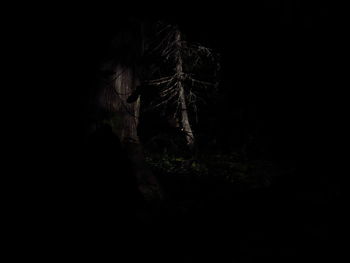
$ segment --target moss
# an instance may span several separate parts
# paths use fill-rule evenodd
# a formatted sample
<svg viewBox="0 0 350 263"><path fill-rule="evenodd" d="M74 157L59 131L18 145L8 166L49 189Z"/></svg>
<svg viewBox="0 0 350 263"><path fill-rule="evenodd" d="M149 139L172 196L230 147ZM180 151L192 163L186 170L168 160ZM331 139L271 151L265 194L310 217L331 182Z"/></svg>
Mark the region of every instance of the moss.
<svg viewBox="0 0 350 263"><path fill-rule="evenodd" d="M192 158L185 158L182 156L175 156L167 153L161 154L152 154L148 153L146 160L153 171L160 176L181 176L214 178L223 180L230 183L250 185L252 187L266 187L270 185L271 178L274 174L274 168L269 161L248 161L242 156L234 152L229 154L207 153L197 157L196 159Z"/></svg>

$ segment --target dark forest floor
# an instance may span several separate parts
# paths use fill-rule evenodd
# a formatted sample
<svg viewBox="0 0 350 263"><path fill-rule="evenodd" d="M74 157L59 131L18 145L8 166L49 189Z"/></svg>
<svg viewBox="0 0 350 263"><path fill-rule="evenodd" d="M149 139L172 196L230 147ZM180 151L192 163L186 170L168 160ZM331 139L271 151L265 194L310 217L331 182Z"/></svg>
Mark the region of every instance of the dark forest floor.
<svg viewBox="0 0 350 263"><path fill-rule="evenodd" d="M111 154L100 155L106 151L101 151L93 156L81 163L85 170L78 184L81 190L77 191L74 203L70 204L72 219L66 218L69 223L69 239L67 245L77 256L104 262L111 258L121 262L162 262L166 263L177 262L259 262L263 261L276 262L317 262L324 259L331 253L334 260L336 255L330 249L334 227L334 220L330 222L330 216L337 218L337 204L340 198L339 186L328 181L327 176L315 176L303 177L302 171L293 170L294 174L282 175L273 178L269 184L261 187L253 187L248 183L229 183L222 178L211 175L197 176L182 174L156 174L163 188L165 195L162 201L145 202L138 196L135 185L125 173L123 178L121 171L124 161L117 163L104 159ZM117 160L112 155L110 160Z"/></svg>
<svg viewBox="0 0 350 263"><path fill-rule="evenodd" d="M157 246L159 262L200 262L208 260L212 262L258 262L265 260L272 262L297 262L301 261L316 262L324 258L329 250L329 206L332 199L330 189L320 182L315 182L315 188L304 189L294 186L292 182L280 183L267 188L249 189L244 186L238 186L212 180L192 180L186 177L167 178L162 181L165 190L168 194L167 199L164 203L148 207L139 213L138 220L142 229L145 245L149 239L156 242L150 246Z"/></svg>

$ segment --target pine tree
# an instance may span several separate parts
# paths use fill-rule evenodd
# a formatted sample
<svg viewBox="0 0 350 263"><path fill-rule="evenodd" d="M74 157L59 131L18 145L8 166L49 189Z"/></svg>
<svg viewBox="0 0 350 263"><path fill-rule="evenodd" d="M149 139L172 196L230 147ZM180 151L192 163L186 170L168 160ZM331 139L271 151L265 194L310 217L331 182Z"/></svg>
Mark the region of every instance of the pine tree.
<svg viewBox="0 0 350 263"><path fill-rule="evenodd" d="M175 106L174 114L174 118L179 118L182 130L186 137L187 146L191 149L194 147L195 139L189 115L191 109L197 116L197 103L203 93L208 89L217 87L218 83L217 78L217 74L220 68L218 55L210 49L199 44L193 44L184 40L183 35L178 26L166 25L162 24L161 28L157 31L155 44L149 46L147 51L155 56L161 57L161 62L151 75L160 77L144 81L148 85L157 86L159 89L159 98L151 105L155 108L170 105ZM202 80L203 72L208 71L206 75L207 80ZM168 76L160 76L164 74Z"/></svg>

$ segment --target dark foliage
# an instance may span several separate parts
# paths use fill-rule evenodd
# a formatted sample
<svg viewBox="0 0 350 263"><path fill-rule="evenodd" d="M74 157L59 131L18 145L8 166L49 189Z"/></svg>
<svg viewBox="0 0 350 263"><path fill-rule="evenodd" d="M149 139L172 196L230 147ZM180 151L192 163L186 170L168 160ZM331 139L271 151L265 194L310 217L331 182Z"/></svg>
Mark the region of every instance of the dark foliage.
<svg viewBox="0 0 350 263"><path fill-rule="evenodd" d="M178 2L160 6L162 10L145 1L136 12L134 6L125 8L93 7L91 12L83 12L81 7L67 16L60 14L58 21L66 20L65 30L52 30L56 34L50 41L59 44L46 50L58 68L49 68L45 91L54 90L52 98L45 96L46 107L40 107L40 123L45 119L53 119L52 129L44 126L37 137L45 137L45 144L54 154L43 151L46 158L36 159L35 163L55 164L45 171L39 187L46 190L38 199L45 199L39 223L45 225L45 235L55 239L50 258L56 257L93 260L99 262L107 261L106 257L121 258L127 256L129 262L259 262L264 259L270 262L314 262L323 259L330 249L329 242L332 231L328 218L331 213L338 222L342 200L340 183L337 179L337 164L326 174L327 161L340 152L327 150L326 138L336 139L338 135L330 135L329 130L335 129L330 120L340 116L331 112L337 70L333 58L337 56L339 28L331 20L328 7L321 1L313 4L300 1L256 1L251 5L247 2L212 6L210 2L192 6L182 5ZM199 121L192 127L197 137L197 150L192 153L184 150L181 130L158 112L142 112L139 128L139 134L148 154L148 162L164 188L165 198L162 202L146 202L141 196L135 179L131 175L131 165L111 127L102 125L86 139L86 124L90 121L88 97L97 84L100 74L98 66L108 52L106 48L116 33L129 26L130 20L126 14L132 12L137 19L151 24L160 19L180 25L189 40L206 44L219 52L222 60L221 83L215 96L209 94L206 99L208 104L198 106ZM154 94L142 95L141 89L129 102L141 94L146 104ZM57 107L52 105L53 97L58 101ZM68 98L72 108L61 97ZM46 196L54 196L52 203ZM33 150L38 142L33 139ZM53 211L48 216L47 207ZM22 135L30 139L24 130ZM337 222L331 225L340 228ZM26 177L34 178L27 172Z"/></svg>

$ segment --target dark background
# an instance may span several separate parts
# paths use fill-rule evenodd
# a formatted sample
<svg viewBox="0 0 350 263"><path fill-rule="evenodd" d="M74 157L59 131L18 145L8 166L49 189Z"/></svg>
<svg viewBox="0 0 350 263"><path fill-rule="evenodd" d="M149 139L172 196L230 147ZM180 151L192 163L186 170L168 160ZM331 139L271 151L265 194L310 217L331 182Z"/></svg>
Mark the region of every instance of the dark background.
<svg viewBox="0 0 350 263"><path fill-rule="evenodd" d="M59 236L59 243L67 242L73 251L76 240L79 255L89 258L88 248L108 249L110 236L102 234L103 242L96 242L95 238L101 238L95 226L90 236L84 217L102 222L95 211L87 212L82 194L87 192L76 187L84 180L78 173L85 172L83 156L84 121L86 116L89 91L97 82L98 67L107 46L128 18L135 17L150 21L162 20L178 24L189 39L213 48L221 54L222 64L221 81L217 102L212 109L206 109L211 119L203 116L201 129L215 135L221 150L226 151L245 140L246 133L259 126L260 141L266 153L276 164L296 168L298 172L293 175L294 179L286 178L285 183L272 194L267 194L262 198L249 193L233 196L234 203L221 203L219 199L208 203L190 216L189 225L186 218L172 218L162 222L133 226L133 222L125 225L126 230L132 233L126 243L136 247L137 253L142 246L150 256L163 249L162 241L175 242L165 237L173 235L185 239L184 243L197 242L200 251L214 251L202 254L204 260L208 254L215 260L216 252L225 250L221 257L228 256L231 247L226 247L219 234L234 239L234 244L238 244L256 218L264 217L256 228L251 227L254 239L260 231L279 237L271 244L272 254L280 240L296 243L303 241L303 246L308 247L308 241L314 244L309 253L310 259L321 250L328 248L328 244L322 243L324 239L315 237L303 240L302 221L304 215L309 218L308 224L312 225L312 220L324 219L328 214L322 202L316 206L314 216L309 204L294 200L296 188L312 193L318 192L320 179L339 185L340 173L336 172L337 165L328 170L330 159L337 159L340 154L331 147L338 142L338 121L343 103L338 98L341 50L343 37L342 25L327 1L246 1L242 3L199 3L176 1L158 3L115 3L111 5L94 4L48 6L31 14L20 26L25 32L17 43L27 40L24 50L31 58L21 60L36 79L34 89L40 92L30 103L34 113L24 112L31 117L26 127L36 127L19 132L29 143L21 154L26 157L30 167L34 166L34 176L26 176L25 180L35 184L36 204L40 203L51 211L39 220L41 225L57 226L48 236ZM243 220L229 214L228 207L237 207L238 213L245 213ZM222 240L215 245L205 243L206 234L213 234L213 241ZM197 236L188 239L181 235L190 231L193 226ZM157 230L167 229L164 234L148 239ZM111 228L113 233L125 227L121 223ZM101 228L108 233L111 221ZM279 233L281 229L289 229L285 236ZM237 118L237 112L244 112L243 118ZM285 227L293 224L294 220L301 220L293 227ZM181 225L176 228L170 227L178 221ZM338 214L338 210L333 210L333 218ZM100 259L101 254L95 253L96 259ZM214 226L206 228L211 222L215 222ZM290 185L287 192L284 184ZM62 230L65 236L57 235ZM34 22L26 25L27 20ZM69 236L73 233L73 241Z"/></svg>
<svg viewBox="0 0 350 263"><path fill-rule="evenodd" d="M215 108L211 109L216 119L214 133L220 139L222 146L239 143L246 131L236 127L243 126L249 130L256 125L263 128L260 132L270 153L277 158L310 162L326 143L324 139L334 120L329 112L335 100L337 75L337 51L340 45L340 27L328 3L324 1L253 1L242 3L210 4L181 2L170 2L165 6L154 3L87 6L64 8L53 27L53 38L48 40L54 45L54 58L58 58L58 72L60 84L58 91L72 106L63 121L72 120L72 125L78 125L80 118L83 122L87 92L96 82L96 74L98 65L108 44L118 30L129 17L135 17L150 21L162 19L171 23L179 24L187 37L192 40L213 48L221 54L222 66L219 102ZM236 116L239 111L244 111L243 123L239 123ZM81 126L72 128L68 133L77 132L78 138ZM65 130L71 126L63 125ZM65 111L64 106L60 115Z"/></svg>

